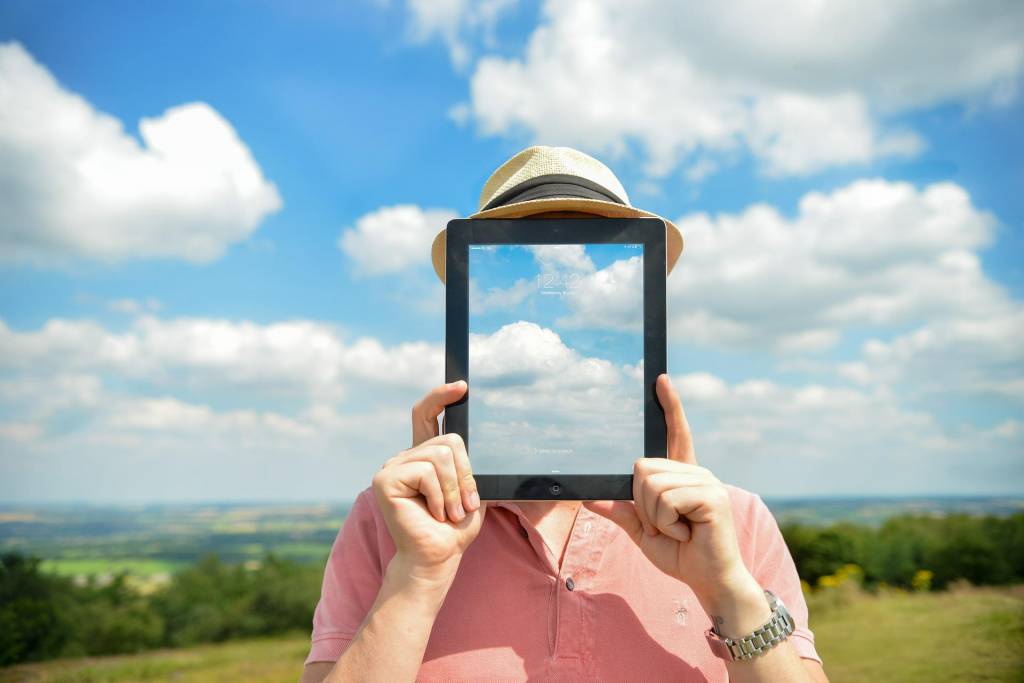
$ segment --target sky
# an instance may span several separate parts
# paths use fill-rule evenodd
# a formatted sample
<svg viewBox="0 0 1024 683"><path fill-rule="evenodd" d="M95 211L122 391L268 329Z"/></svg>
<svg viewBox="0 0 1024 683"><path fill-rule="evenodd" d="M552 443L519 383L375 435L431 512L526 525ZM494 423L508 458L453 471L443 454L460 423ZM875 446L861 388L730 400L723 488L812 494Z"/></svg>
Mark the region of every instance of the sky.
<svg viewBox="0 0 1024 683"><path fill-rule="evenodd" d="M693 430L698 461L722 480L767 496L1024 494L1024 4L1012 2L851 2L716 3L591 0L355 0L340 3L230 2L86 3L8 0L0 4L0 502L351 500L383 462L411 444L410 408L444 377L444 289L430 266L430 241L448 220L474 213L484 181L499 165L529 144L567 145L590 153L613 169L634 204L676 222L685 238L684 252L668 278L668 366Z"/></svg>

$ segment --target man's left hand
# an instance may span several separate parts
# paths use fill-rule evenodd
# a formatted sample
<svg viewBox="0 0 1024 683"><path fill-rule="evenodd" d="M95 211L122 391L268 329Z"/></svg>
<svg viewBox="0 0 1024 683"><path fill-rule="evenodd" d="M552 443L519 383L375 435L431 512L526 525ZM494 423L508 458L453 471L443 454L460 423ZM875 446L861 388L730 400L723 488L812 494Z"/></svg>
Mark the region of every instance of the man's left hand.
<svg viewBox="0 0 1024 683"><path fill-rule="evenodd" d="M584 506L618 524L659 569L689 585L704 606L713 606L738 594L761 593L756 583L742 561L733 521L730 495L725 486L707 469L697 465L691 433L680 399L666 373L657 378L656 392L665 414L667 429L667 458L638 458L634 464L633 501L585 501Z"/></svg>

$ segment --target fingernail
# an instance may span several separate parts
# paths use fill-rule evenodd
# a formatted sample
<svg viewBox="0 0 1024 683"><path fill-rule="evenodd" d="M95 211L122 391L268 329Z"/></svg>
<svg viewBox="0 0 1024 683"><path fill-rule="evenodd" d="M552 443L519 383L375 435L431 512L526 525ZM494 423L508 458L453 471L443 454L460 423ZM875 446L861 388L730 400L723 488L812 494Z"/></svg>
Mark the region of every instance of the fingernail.
<svg viewBox="0 0 1024 683"><path fill-rule="evenodd" d="M472 504L473 509L478 509L480 505L480 501L478 493L475 490L471 495L470 500L471 506Z"/></svg>
<svg viewBox="0 0 1024 683"><path fill-rule="evenodd" d="M465 511L460 501L456 506L455 515L457 521L461 521L465 516Z"/></svg>

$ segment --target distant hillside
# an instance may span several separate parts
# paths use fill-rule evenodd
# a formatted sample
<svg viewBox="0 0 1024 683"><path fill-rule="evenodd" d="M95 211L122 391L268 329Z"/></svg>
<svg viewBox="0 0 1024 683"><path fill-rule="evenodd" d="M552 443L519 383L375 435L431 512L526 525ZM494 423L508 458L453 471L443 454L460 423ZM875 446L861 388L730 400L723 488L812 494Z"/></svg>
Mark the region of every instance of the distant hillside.
<svg viewBox="0 0 1024 683"><path fill-rule="evenodd" d="M764 497L765 502L781 524L796 522L807 524L824 525L844 521L875 526L896 515L911 513L929 515L941 515L955 512L976 515L990 515L1005 516L1024 510L1024 496L1004 497L923 496L919 497L877 497L809 498L793 499Z"/></svg>
<svg viewBox="0 0 1024 683"><path fill-rule="evenodd" d="M47 569L68 575L87 575L126 569L143 576L165 575L194 563L205 554L215 553L226 562L257 562L269 552L305 563L322 564L350 508L350 503L271 504L247 503L243 504L162 504L131 506L67 505L36 505L0 506L0 551L13 550L45 558ZM875 526L890 516L911 512L937 515L952 512L1005 515L1024 509L1024 497L938 497L876 498L765 499L780 523L797 522L824 526L842 520Z"/></svg>

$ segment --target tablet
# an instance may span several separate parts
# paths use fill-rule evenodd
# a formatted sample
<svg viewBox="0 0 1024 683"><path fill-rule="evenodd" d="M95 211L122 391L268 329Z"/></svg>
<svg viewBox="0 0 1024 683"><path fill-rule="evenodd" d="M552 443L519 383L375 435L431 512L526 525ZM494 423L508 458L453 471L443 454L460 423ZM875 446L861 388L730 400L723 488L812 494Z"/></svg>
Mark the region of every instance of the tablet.
<svg viewBox="0 0 1024 683"><path fill-rule="evenodd" d="M468 392L445 410L444 432L460 434L466 444L481 500L632 500L632 469L636 457L666 457L666 428L663 410L655 394L656 377L666 371L666 272L665 223L656 218L455 219L446 226L446 382L467 380Z"/></svg>

